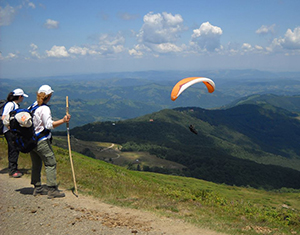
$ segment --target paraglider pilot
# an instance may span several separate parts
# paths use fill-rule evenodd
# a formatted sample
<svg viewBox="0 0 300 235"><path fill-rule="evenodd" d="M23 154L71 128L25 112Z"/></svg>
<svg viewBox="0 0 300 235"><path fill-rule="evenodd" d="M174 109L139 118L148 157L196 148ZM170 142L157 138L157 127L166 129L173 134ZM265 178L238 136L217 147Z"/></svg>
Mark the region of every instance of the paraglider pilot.
<svg viewBox="0 0 300 235"><path fill-rule="evenodd" d="M190 131L197 135L197 132L193 125L190 125L189 127Z"/></svg>

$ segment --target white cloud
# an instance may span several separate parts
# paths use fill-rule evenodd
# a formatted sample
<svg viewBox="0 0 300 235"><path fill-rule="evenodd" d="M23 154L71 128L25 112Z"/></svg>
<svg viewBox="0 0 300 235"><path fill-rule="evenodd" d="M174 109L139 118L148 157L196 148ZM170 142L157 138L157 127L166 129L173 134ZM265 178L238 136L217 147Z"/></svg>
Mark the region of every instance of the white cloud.
<svg viewBox="0 0 300 235"><path fill-rule="evenodd" d="M119 33L115 36L107 34L102 34L99 38L99 45L110 46L115 46L119 44L123 44L125 42L125 38Z"/></svg>
<svg viewBox="0 0 300 235"><path fill-rule="evenodd" d="M17 54L13 53L9 53L7 57L5 58L8 59L14 59L18 57Z"/></svg>
<svg viewBox="0 0 300 235"><path fill-rule="evenodd" d="M5 5L7 6L3 8L1 6L0 9L0 26L5 26L10 25L13 21L17 13L17 9L21 7L17 7L15 8L9 5Z"/></svg>
<svg viewBox="0 0 300 235"><path fill-rule="evenodd" d="M34 9L36 8L35 4L33 2L29 2L28 5L30 7Z"/></svg>
<svg viewBox="0 0 300 235"><path fill-rule="evenodd" d="M199 29L197 29L193 30L193 34L192 36L193 38L197 38L202 36L213 35L213 36L218 35L222 35L222 31L219 27L211 25L209 22L204 22L206 23L202 23Z"/></svg>
<svg viewBox="0 0 300 235"><path fill-rule="evenodd" d="M295 31L293 31L290 29L288 29L282 42L281 43L282 47L286 49L292 50L296 50L300 49L300 27L298 27L293 30Z"/></svg>
<svg viewBox="0 0 300 235"><path fill-rule="evenodd" d="M138 35L139 42L142 43L160 44L163 43L175 42L179 37L179 33L184 30L182 17L178 14L174 15L164 12L162 14L158 13L159 14L154 14L151 12L144 16L144 23Z"/></svg>
<svg viewBox="0 0 300 235"><path fill-rule="evenodd" d="M268 33L274 34L275 32L275 27L276 25L274 24L270 26L264 25L263 25L258 29L256 30L256 34L264 35L266 34L270 34Z"/></svg>
<svg viewBox="0 0 300 235"><path fill-rule="evenodd" d="M248 51L252 49L252 48L251 44L247 43L243 43L242 48L244 50Z"/></svg>
<svg viewBox="0 0 300 235"><path fill-rule="evenodd" d="M18 53L8 53L8 55L7 56L3 56L1 52L0 53L0 60L10 60L18 58Z"/></svg>
<svg viewBox="0 0 300 235"><path fill-rule="evenodd" d="M31 48L30 52L32 56L37 58L40 59L41 59L41 57L38 52L38 50L37 52L38 46L33 43L32 42L30 46Z"/></svg>
<svg viewBox="0 0 300 235"><path fill-rule="evenodd" d="M84 56L89 54L92 55L97 54L98 53L94 50L90 49L86 47L82 47L75 46L71 47L68 51L69 53L74 54L80 55Z"/></svg>
<svg viewBox="0 0 300 235"><path fill-rule="evenodd" d="M115 54L116 53L120 53L124 51L124 46L122 45L117 45L112 47Z"/></svg>
<svg viewBox="0 0 300 235"><path fill-rule="evenodd" d="M145 52L153 52L154 56L158 57L160 53L165 53L180 52L183 50L180 46L176 45L176 43L180 37L180 33L186 30L183 24L183 20L182 16L178 14L174 15L166 12L154 14L153 12L150 12L143 17L144 22L137 35L137 39L139 43L133 49L129 50L129 54L135 56L140 56L145 55Z"/></svg>
<svg viewBox="0 0 300 235"><path fill-rule="evenodd" d="M33 43L31 43L30 48L31 46L32 50L37 50L38 48L38 46Z"/></svg>
<svg viewBox="0 0 300 235"><path fill-rule="evenodd" d="M190 45L194 48L199 50L210 51L214 51L221 48L220 42L220 38L222 34L223 33L221 28L216 26L211 25L209 22L206 22L201 24L200 28L198 29L193 30L193 32L191 41Z"/></svg>
<svg viewBox="0 0 300 235"><path fill-rule="evenodd" d="M134 46L135 47L129 50L128 51L129 54L136 57L142 57L144 54L144 52L151 52L151 49L147 47L143 44L138 44Z"/></svg>
<svg viewBox="0 0 300 235"><path fill-rule="evenodd" d="M1 7L0 5L0 26L7 26L11 24L14 20L14 19L20 9L21 10L25 5L26 7L27 2L26 0L26 2L22 2L21 4L14 7L8 4L4 7ZM36 7L34 3L28 1L28 7L35 9Z"/></svg>
<svg viewBox="0 0 300 235"><path fill-rule="evenodd" d="M45 23L44 22L44 27L48 29L55 29L59 27L59 22L51 19L47 19Z"/></svg>
<svg viewBox="0 0 300 235"><path fill-rule="evenodd" d="M256 45L254 47L256 50L261 51L265 49L261 46L257 45Z"/></svg>
<svg viewBox="0 0 300 235"><path fill-rule="evenodd" d="M270 52L281 52L285 51L294 52L299 52L300 48L300 27L296 27L293 32L291 29L289 29L287 30L283 38L274 38L271 44L267 49Z"/></svg>
<svg viewBox="0 0 300 235"><path fill-rule="evenodd" d="M125 39L121 34L121 33L116 34L118 35L103 34L99 36L97 45L84 46L84 47L75 46L71 47L68 51L68 53L75 55L79 55L83 56L90 55L113 55L121 53L126 50L124 46L125 40Z"/></svg>
<svg viewBox="0 0 300 235"><path fill-rule="evenodd" d="M72 54L86 55L88 52L88 48L84 47L83 48L81 47L76 46L72 47L67 51Z"/></svg>
<svg viewBox="0 0 300 235"><path fill-rule="evenodd" d="M118 16L122 19L126 21L132 20L136 19L140 17L138 14L131 14L124 12L123 13L119 13Z"/></svg>
<svg viewBox="0 0 300 235"><path fill-rule="evenodd" d="M252 54L267 54L268 52L267 48L261 47L263 46L256 45L252 46L251 44L247 43L243 43L241 47L241 50L239 50L239 54L242 55L251 53Z"/></svg>
<svg viewBox="0 0 300 235"><path fill-rule="evenodd" d="M124 48L125 38L119 33L115 36L107 34L102 34L99 38L99 46L97 49L99 52L100 53L105 55L110 54L120 53L124 51Z"/></svg>
<svg viewBox="0 0 300 235"><path fill-rule="evenodd" d="M273 39L273 40L270 46L266 47L266 49L269 53L277 51L281 51L282 50L282 46L281 45L282 39L278 39L277 38Z"/></svg>
<svg viewBox="0 0 300 235"><path fill-rule="evenodd" d="M59 58L68 57L70 56L68 52L64 46L56 46L56 45L52 47L50 51L46 50L46 53L48 57L55 57Z"/></svg>
<svg viewBox="0 0 300 235"><path fill-rule="evenodd" d="M37 51L31 51L31 55L34 57L39 58L37 59L41 59L41 57Z"/></svg>
<svg viewBox="0 0 300 235"><path fill-rule="evenodd" d="M180 52L182 51L182 48L172 43L160 43L162 44L155 45L155 51L161 53Z"/></svg>
<svg viewBox="0 0 300 235"><path fill-rule="evenodd" d="M134 48L129 50L128 49L128 53L132 56L139 57L143 56L143 52L135 49Z"/></svg>

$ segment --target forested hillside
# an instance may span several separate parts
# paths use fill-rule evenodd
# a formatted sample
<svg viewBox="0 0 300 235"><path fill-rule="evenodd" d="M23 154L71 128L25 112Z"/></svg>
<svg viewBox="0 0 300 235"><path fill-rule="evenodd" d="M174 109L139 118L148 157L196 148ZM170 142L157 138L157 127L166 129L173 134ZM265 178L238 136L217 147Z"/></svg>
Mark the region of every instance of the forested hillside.
<svg viewBox="0 0 300 235"><path fill-rule="evenodd" d="M225 110L208 110L197 108L179 108L172 110L164 110L133 119L115 122L103 122L93 123L72 129L72 135L79 139L95 141L104 141L122 144L122 151L147 151L159 157L185 165L188 169L181 171L182 175L198 178L220 183L269 188L279 188L283 187L300 188L300 155L298 146L300 133L300 123L295 114L285 110L273 107L272 109L254 105L241 105ZM192 133L188 128L191 124L195 127L197 134Z"/></svg>

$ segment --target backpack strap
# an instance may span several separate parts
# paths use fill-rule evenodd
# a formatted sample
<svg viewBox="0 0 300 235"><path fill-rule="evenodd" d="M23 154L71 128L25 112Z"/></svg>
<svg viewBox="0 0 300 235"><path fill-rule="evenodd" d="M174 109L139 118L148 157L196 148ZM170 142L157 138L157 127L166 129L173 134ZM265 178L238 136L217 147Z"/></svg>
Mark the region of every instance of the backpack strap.
<svg viewBox="0 0 300 235"><path fill-rule="evenodd" d="M16 107L16 103L14 102L13 101L14 106L14 110L18 109L20 107L17 103L17 109Z"/></svg>
<svg viewBox="0 0 300 235"><path fill-rule="evenodd" d="M37 134L36 133L37 140L39 140L46 136L50 134L51 131L48 129L44 128L44 130Z"/></svg>
<svg viewBox="0 0 300 235"><path fill-rule="evenodd" d="M28 107L28 109L31 113L35 113L34 112L38 107L40 107L38 104L34 105L35 103L36 102L32 103L32 105Z"/></svg>
<svg viewBox="0 0 300 235"><path fill-rule="evenodd" d="M18 104L16 109L16 105L15 102L11 101L7 101L3 106L3 107L2 111L1 116L3 115L3 111L4 111L6 105L11 102L12 104L13 102L14 107L10 112L19 108Z"/></svg>
<svg viewBox="0 0 300 235"><path fill-rule="evenodd" d="M34 113L36 109L40 107L45 105L45 106L49 106L43 103L41 106L37 105L39 104L34 105L35 103L36 102L32 103L32 105L27 109L33 114Z"/></svg>

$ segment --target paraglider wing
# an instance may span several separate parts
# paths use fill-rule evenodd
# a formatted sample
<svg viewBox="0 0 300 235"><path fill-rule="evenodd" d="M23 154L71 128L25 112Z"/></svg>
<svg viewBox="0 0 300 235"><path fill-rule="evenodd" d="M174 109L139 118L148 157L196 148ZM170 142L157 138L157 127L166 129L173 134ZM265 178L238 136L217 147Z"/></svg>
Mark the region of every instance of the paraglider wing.
<svg viewBox="0 0 300 235"><path fill-rule="evenodd" d="M171 100L175 101L181 93L189 87L197 83L202 82L206 85L207 88L209 93L210 93L214 92L215 88L215 84L211 79L204 77L189 77L181 80L174 86L172 91L171 94Z"/></svg>

